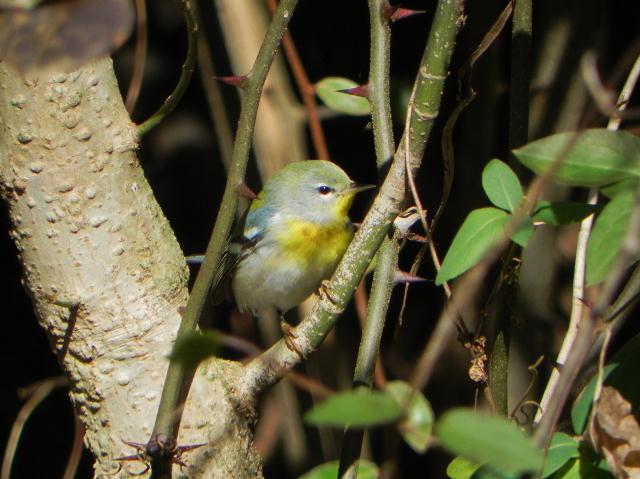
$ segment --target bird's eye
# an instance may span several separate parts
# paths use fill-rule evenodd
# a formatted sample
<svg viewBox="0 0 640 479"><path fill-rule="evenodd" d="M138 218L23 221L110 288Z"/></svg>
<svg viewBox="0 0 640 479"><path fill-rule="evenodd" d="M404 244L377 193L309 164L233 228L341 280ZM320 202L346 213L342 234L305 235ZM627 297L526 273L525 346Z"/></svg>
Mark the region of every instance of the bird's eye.
<svg viewBox="0 0 640 479"><path fill-rule="evenodd" d="M325 195L326 195L334 191L333 188L330 187L326 185L320 185L317 189L320 194Z"/></svg>

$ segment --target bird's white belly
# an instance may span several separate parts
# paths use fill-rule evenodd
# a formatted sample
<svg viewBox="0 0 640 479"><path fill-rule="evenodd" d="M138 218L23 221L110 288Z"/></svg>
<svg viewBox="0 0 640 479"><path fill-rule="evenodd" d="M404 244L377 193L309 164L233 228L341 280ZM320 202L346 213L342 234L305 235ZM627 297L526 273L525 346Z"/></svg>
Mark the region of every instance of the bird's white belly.
<svg viewBox="0 0 640 479"><path fill-rule="evenodd" d="M275 307L283 312L287 311L302 302L318 288L322 280L329 276L336 265L327 265L321 269L311 266L303 269L291 262L278 257L270 245L262 245L254 250L250 255L242 260L237 267L232 280L233 293L240 310L255 312L268 307Z"/></svg>

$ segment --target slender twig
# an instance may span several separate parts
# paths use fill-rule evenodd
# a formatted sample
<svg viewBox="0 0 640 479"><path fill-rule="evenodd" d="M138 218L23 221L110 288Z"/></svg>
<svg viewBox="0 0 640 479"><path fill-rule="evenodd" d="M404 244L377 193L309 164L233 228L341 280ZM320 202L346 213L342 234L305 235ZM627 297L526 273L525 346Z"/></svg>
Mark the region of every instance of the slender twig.
<svg viewBox="0 0 640 479"><path fill-rule="evenodd" d="M284 52L299 90L301 96L306 110L309 124L310 134L314 147L317 159L329 160L330 156L321 122L318 114L318 110L315 95L315 87L310 81L299 55L294 41L290 32L286 32L283 38L282 44ZM268 6L272 13L277 9L277 0L267 0Z"/></svg>
<svg viewBox="0 0 640 479"><path fill-rule="evenodd" d="M307 317L292 331L295 336L289 343L298 351L293 351L281 340L245 367L243 383L237 385L239 392L251 396L271 385L279 379L284 369L290 368L313 351L333 326L345 307L374 254L387 234L395 218L400 211L407 196L405 158L406 142L401 139L388 173L373 204L336 270L331 280L321 288L321 297ZM449 61L455 44L456 35L463 23L463 0L439 0L429 40L419 67L414 89L415 105L420 105L407 113L411 115L410 128L405 130L403 135L409 135L410 170L412 174L420 167L426 144L426 140L439 110L443 86L448 72Z"/></svg>
<svg viewBox="0 0 640 479"><path fill-rule="evenodd" d="M353 297L354 304L361 330L364 330L367 319L367 306L369 299L366 288L366 284L364 278L358 285ZM387 381L386 375L379 356L378 357L375 367L374 378L374 383L378 388L382 388L386 385Z"/></svg>
<svg viewBox="0 0 640 479"><path fill-rule="evenodd" d="M297 5L297 0L283 0L272 20L254 64L247 78L242 99L240 117L229 172L221 205L202 265L199 270L179 327L178 338L182 338L194 330L204 313L207 300L211 295L211 288L219 262L225 249L235 216L238 202L237 187L243 183L251 145L251 140L260 97L267 74L277 51L280 41ZM152 435L163 434L169 437L175 437L179 426L181 413L178 406L183 393L191 378L192 372L184 370L182 366L172 360L169 366ZM165 472L171 466L164 460Z"/></svg>
<svg viewBox="0 0 640 479"><path fill-rule="evenodd" d="M390 53L391 31L388 19L385 14L384 9L389 3L385 0L368 0L370 24L370 61L368 91L368 97L371 107L372 123L374 135L374 142L377 170L382 180L385 168L391 160L396 149L394 140L390 98Z"/></svg>
<svg viewBox="0 0 640 479"><path fill-rule="evenodd" d="M567 361L569 355L574 348L580 324L584 317L585 304L586 260L587 245L594 217L591 216L582 221L578 237L573 282L572 310L568 327L556 363L562 365ZM634 64L620 93L617 104L620 111L625 109L640 75L640 55ZM536 415L535 424L539 423L557 389L560 373L558 369L554 369L547 384ZM592 70L596 66L591 56L586 56L587 60L583 61L583 70L585 78L593 78ZM620 123L620 114L610 117L607 128L613 131L618 130ZM596 204L598 197L598 189L594 188L590 190L588 202L592 204ZM610 298L605 301L606 305L610 303ZM593 80L586 80L593 86Z"/></svg>
<svg viewBox="0 0 640 479"><path fill-rule="evenodd" d="M82 457L84 432L85 432L84 426L78 417L76 413L74 413L74 434L71 449L65 470L62 476L62 479L75 479L79 464Z"/></svg>
<svg viewBox="0 0 640 479"><path fill-rule="evenodd" d="M197 24L192 10L191 0L180 0L181 5L186 23L188 39L188 45L186 57L179 80L173 91L155 113L142 123L138 125L138 132L139 136L144 136L156 126L169 114L175 109L185 92L189 84L195 65L197 58Z"/></svg>
<svg viewBox="0 0 640 479"><path fill-rule="evenodd" d="M568 356L573 347L577 336L579 325L584 315L585 301L586 252L589 237L593 221L593 215L591 215L582 221L578 235L574 271L572 297L572 309L568 326L560 350L556 359L556 364L561 365L565 364ZM551 373L537 411L533 425L537 425L554 393L559 376L559 370L555 367ZM592 188L589 193L587 203L592 204L596 204L598 199L598 188Z"/></svg>
<svg viewBox="0 0 640 479"><path fill-rule="evenodd" d="M529 92L531 63L532 13L532 0L514 0L513 21L511 44L511 67L509 88L510 92L509 123L509 144L511 149L519 147L528 142ZM510 166L517 168L522 167L513 157L510 161Z"/></svg>
<svg viewBox="0 0 640 479"><path fill-rule="evenodd" d="M517 293L519 280L519 269L513 267L514 262L521 254L521 248L512 244L502 260L502 266L496 289L496 306L491 317L494 327L494 336L492 342L490 357L489 386L498 412L504 416L508 415L508 371L513 314L514 297ZM511 43L511 67L509 85L509 148L513 149L524 145L528 140L529 95L531 51L532 19L532 0L513 0ZM516 173L522 176L523 168L513 155L509 155L509 164Z"/></svg>
<svg viewBox="0 0 640 479"><path fill-rule="evenodd" d="M399 243L400 239L397 231L392 239L386 239L378 253L372 288L372 293L369 299L367 321L363 330L358 352L353 379L354 387L363 386L372 387L375 369L379 355L380 343L393 286L397 264L399 248L390 242ZM339 477L342 477L352 464L359 459L365 429L358 429L346 428L341 453L339 471Z"/></svg>
<svg viewBox="0 0 640 479"><path fill-rule="evenodd" d="M443 156L443 189L440 202L430 226L432 235L447 203L453 182L454 171L455 167L453 141L453 130L461 113L474 99L476 94L472 85L472 76L474 65L490 47L502 31L512 13L513 7L510 1L484 36L472 54L458 71L458 92L459 102L449 117L443 129L441 144Z"/></svg>
<svg viewBox="0 0 640 479"><path fill-rule="evenodd" d="M68 384L68 382L65 376L52 377L42 381L29 388L30 391L28 399L22 407L19 412L9 434L1 468L0 475L0 479L9 479L13 462L19 441L27 421L33 412L49 395L53 391Z"/></svg>
<svg viewBox="0 0 640 479"><path fill-rule="evenodd" d="M380 176L384 175L384 170L393 156L395 149L391 112L389 83L391 30L388 19L385 15L384 9L388 4L387 0L368 0L370 24L370 67L368 88L371 107L377 168ZM379 355L380 343L393 287L399 252L400 242L396 231L393 239L387 237L378 252L376 268L367 310L367 319L364 325L353 378L354 386L372 386L375 369ZM343 441L338 476L342 477L353 463L359 459L364 433L364 429L354 429L346 427Z"/></svg>
<svg viewBox="0 0 640 479"><path fill-rule="evenodd" d="M126 108L130 115L133 113L141 88L144 74L148 41L147 19L146 10L146 0L135 0L136 18L136 40L133 67L133 71L127 91L125 103Z"/></svg>
<svg viewBox="0 0 640 479"><path fill-rule="evenodd" d="M224 166L228 170L231 161L233 149L233 135L227 111L225 105L219 82L215 80L216 74L215 67L204 29L200 21L199 23L198 38L198 69L208 105L218 146ZM197 3L194 3L194 11L197 12ZM199 15L195 16L199 21Z"/></svg>
<svg viewBox="0 0 640 479"><path fill-rule="evenodd" d="M617 109L609 120L608 128L612 130L617 130L621 122L620 112L625 110L627 107L633 91L640 76L640 56L638 56L635 61L632 67L618 98L617 104L616 105Z"/></svg>
<svg viewBox="0 0 640 479"><path fill-rule="evenodd" d="M598 359L598 367L596 379L596 386L593 397L593 405L596 405L601 394L604 377L604 372L606 356L612 335L611 332L611 324L608 324L603 333L603 341Z"/></svg>
<svg viewBox="0 0 640 479"><path fill-rule="evenodd" d="M580 369L583 365L594 339L593 335L596 327L596 321L610 304L615 290L620 280L622 273L618 274L614 271L606 280L595 306L585 315L586 319L580 322L569 353L557 380L552 387L548 386L544 393L552 399L547 401L546 407L543 411L534 435L537 446L545 447L548 443L563 406L567 399L571 388ZM636 61L621 91L618 102L620 110L625 108L640 75L640 55ZM619 121L609 121L608 129L616 130L619 126ZM584 270L580 273L584 279Z"/></svg>

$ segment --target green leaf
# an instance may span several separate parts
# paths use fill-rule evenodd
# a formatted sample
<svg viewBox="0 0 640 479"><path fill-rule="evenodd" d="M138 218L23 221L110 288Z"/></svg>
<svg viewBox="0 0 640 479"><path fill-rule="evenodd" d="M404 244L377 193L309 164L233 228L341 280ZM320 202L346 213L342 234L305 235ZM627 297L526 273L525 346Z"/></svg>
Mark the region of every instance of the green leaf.
<svg viewBox="0 0 640 479"><path fill-rule="evenodd" d="M603 209L596 219L587 247L587 285L594 285L605 279L613 266L616 258L623 244L628 227L634 202L634 192L627 190L616 195Z"/></svg>
<svg viewBox="0 0 640 479"><path fill-rule="evenodd" d="M305 416L305 421L316 425L346 427L363 427L379 425L394 421L402 416L402 408L391 395L385 392L375 391L362 387L352 391L336 394L311 409Z"/></svg>
<svg viewBox="0 0 640 479"><path fill-rule="evenodd" d="M393 381L388 383L385 389L394 399L400 406L405 408L405 417L398 425L400 433L407 444L415 451L419 453L423 453L427 450L431 440L432 431L434 420L434 415L430 404L420 391L415 391L408 383L401 381Z"/></svg>
<svg viewBox="0 0 640 479"><path fill-rule="evenodd" d="M603 186L600 190L603 195L609 198L612 198L618 194L625 191L632 190L637 191L639 186L639 181L637 177L633 177L626 179L610 185Z"/></svg>
<svg viewBox="0 0 640 479"><path fill-rule="evenodd" d="M495 206L511 212L515 211L522 197L523 193L522 187L516 175L507 164L497 159L492 159L485 167L482 173L482 185L489 199Z"/></svg>
<svg viewBox="0 0 640 479"><path fill-rule="evenodd" d="M636 409L640 406L640 383L637 379L637 368L640 363L640 334L635 336L624 345L613 357L605 367L603 373L604 384L614 387L629 401L633 404ZM580 393L576 399L571 411L571 416L573 428L576 434L584 434L593 399L597 379L595 376Z"/></svg>
<svg viewBox="0 0 640 479"><path fill-rule="evenodd" d="M543 453L536 449L530 439L512 423L501 417L475 412L469 409L454 409L448 411L436 422L435 431L443 446L452 453L463 456L473 461L481 462L494 469L508 473L520 473L537 471L542 467L543 459Z"/></svg>
<svg viewBox="0 0 640 479"><path fill-rule="evenodd" d="M508 473L496 471L483 466L472 476L472 479L521 479L521 475L517 473Z"/></svg>
<svg viewBox="0 0 640 479"><path fill-rule="evenodd" d="M446 470L447 476L451 479L470 479L474 474L482 465L475 462L470 461L464 457L458 456L453 459L449 464Z"/></svg>
<svg viewBox="0 0 640 479"><path fill-rule="evenodd" d="M552 437L543 469L542 474L543 478L549 476L564 466L564 464L571 460L571 459L579 457L579 443L577 440L565 433L560 432L556 432Z"/></svg>
<svg viewBox="0 0 640 479"><path fill-rule="evenodd" d="M527 246L529 240L533 233L534 233L535 229L531 221L527 218L516 232L511 236L511 240L523 248Z"/></svg>
<svg viewBox="0 0 640 479"><path fill-rule="evenodd" d="M580 472L582 463L579 459L572 459L560 468L553 477L555 479L581 479L581 475ZM585 478L593 479L595 479L589 476L585 476Z"/></svg>
<svg viewBox="0 0 640 479"><path fill-rule="evenodd" d="M595 391L597 377L595 375L582 390L577 397L571 411L571 417L573 429L576 434L583 434L585 430L590 413ZM618 366L611 364L604 367L603 378L605 378Z"/></svg>
<svg viewBox="0 0 640 479"><path fill-rule="evenodd" d="M206 331L204 332L195 332L189 333L184 337L177 340L170 355L170 359L174 360L182 364L186 367L193 367L209 357L217 355L221 348L220 341L217 333L212 331Z"/></svg>
<svg viewBox="0 0 640 479"><path fill-rule="evenodd" d="M555 177L559 183L578 186L602 186L640 176L640 138L623 131L612 131L604 129L589 129L578 134L571 132L557 134L540 139L513 151L514 155L526 166L541 175L561 154L566 156Z"/></svg>
<svg viewBox="0 0 640 479"><path fill-rule="evenodd" d="M581 221L590 215L600 211L601 207L598 205L593 205L586 203L566 201L539 201L532 216L533 223L542 223L554 225L565 225Z"/></svg>
<svg viewBox="0 0 640 479"><path fill-rule="evenodd" d="M339 467L339 461L331 461L317 466L301 476L297 479L335 479L338 477ZM359 460L357 463L357 479L377 479L380 474L378 467L372 462L365 460ZM355 477L354 471L356 464L353 464L344 475L343 478Z"/></svg>
<svg viewBox="0 0 640 479"><path fill-rule="evenodd" d="M446 255L436 279L436 285L440 285L449 280L461 274L475 265L489 249L495 241L499 239L505 225L508 220L509 216L505 211L490 207L473 210L467 217L458 231Z"/></svg>
<svg viewBox="0 0 640 479"><path fill-rule="evenodd" d="M349 94L341 91L359 87L357 83L349 79L341 77L326 77L315 84L315 90L318 97L330 108L341 113L358 116L370 114L370 107L369 102L366 98Z"/></svg>

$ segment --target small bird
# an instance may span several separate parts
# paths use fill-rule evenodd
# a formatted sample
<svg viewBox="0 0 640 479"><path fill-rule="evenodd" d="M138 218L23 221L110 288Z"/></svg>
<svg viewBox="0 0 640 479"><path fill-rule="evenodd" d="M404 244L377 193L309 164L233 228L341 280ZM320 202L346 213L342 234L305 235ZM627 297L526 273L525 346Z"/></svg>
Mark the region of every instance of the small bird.
<svg viewBox="0 0 640 479"><path fill-rule="evenodd" d="M232 260L226 269L231 273L231 288L240 311L248 311L259 317L271 314L275 311L282 314L299 304L320 287L321 283L332 274L353 236L354 228L348 213L356 194L374 186L357 186L341 168L331 162L322 160L309 160L290 163L271 177L251 204L245 219L242 235L230 244L229 251Z"/></svg>

